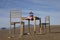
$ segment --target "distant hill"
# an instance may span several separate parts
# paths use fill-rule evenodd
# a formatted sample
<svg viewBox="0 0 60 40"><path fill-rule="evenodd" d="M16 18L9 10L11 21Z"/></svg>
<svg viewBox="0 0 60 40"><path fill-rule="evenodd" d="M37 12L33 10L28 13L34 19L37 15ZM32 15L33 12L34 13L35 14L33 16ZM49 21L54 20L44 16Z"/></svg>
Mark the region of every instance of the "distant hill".
<svg viewBox="0 0 60 40"><path fill-rule="evenodd" d="M8 28L3 27L1 28L0 29L1 30L6 30Z"/></svg>

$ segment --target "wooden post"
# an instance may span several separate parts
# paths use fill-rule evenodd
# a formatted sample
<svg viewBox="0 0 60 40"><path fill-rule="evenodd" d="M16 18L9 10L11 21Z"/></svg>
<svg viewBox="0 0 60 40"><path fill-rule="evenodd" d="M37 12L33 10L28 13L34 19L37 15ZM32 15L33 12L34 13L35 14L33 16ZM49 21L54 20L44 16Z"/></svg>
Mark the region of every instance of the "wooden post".
<svg viewBox="0 0 60 40"><path fill-rule="evenodd" d="M20 19L20 33L19 37L21 38L23 35L23 28L22 17Z"/></svg>
<svg viewBox="0 0 60 40"><path fill-rule="evenodd" d="M45 29L46 27L46 16L45 18Z"/></svg>
<svg viewBox="0 0 60 40"><path fill-rule="evenodd" d="M12 35L11 30L11 10L10 12L10 24L9 33L9 37L7 38L11 38L11 33Z"/></svg>
<svg viewBox="0 0 60 40"><path fill-rule="evenodd" d="M23 21L23 35L25 32L24 33L25 29L24 31L25 28L24 24L25 24Z"/></svg>
<svg viewBox="0 0 60 40"><path fill-rule="evenodd" d="M27 33L30 33L30 20L28 20L28 30L29 32Z"/></svg>
<svg viewBox="0 0 60 40"><path fill-rule="evenodd" d="M10 12L10 28L9 33L11 38L12 33L11 30L11 10Z"/></svg>
<svg viewBox="0 0 60 40"><path fill-rule="evenodd" d="M46 18L45 16L45 21L44 28L44 32L47 32L46 27L47 23L46 22Z"/></svg>
<svg viewBox="0 0 60 40"><path fill-rule="evenodd" d="M49 31L50 33L50 16L46 16L45 21L47 22L48 20Z"/></svg>
<svg viewBox="0 0 60 40"><path fill-rule="evenodd" d="M14 36L15 34L15 22L14 24Z"/></svg>
<svg viewBox="0 0 60 40"><path fill-rule="evenodd" d="M36 18L34 16L34 33L36 33Z"/></svg>
<svg viewBox="0 0 60 40"><path fill-rule="evenodd" d="M49 17L49 33L50 31L50 15Z"/></svg>
<svg viewBox="0 0 60 40"><path fill-rule="evenodd" d="M40 31L40 35L42 33L42 29L41 22L41 17L39 20L40 24L39 22Z"/></svg>
<svg viewBox="0 0 60 40"><path fill-rule="evenodd" d="M13 25L14 26L13 31L13 35L10 37L15 37L15 21ZM11 33L12 33L12 32L11 31Z"/></svg>
<svg viewBox="0 0 60 40"><path fill-rule="evenodd" d="M23 22L21 22L20 29L20 37L24 36L23 35L23 31L24 33L23 29L23 25L24 27Z"/></svg>

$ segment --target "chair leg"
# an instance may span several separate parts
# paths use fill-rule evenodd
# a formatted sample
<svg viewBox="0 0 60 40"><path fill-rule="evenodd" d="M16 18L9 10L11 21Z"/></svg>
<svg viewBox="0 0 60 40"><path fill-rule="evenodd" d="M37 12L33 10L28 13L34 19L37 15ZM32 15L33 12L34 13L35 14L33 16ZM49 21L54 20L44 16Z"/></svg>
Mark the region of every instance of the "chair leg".
<svg viewBox="0 0 60 40"><path fill-rule="evenodd" d="M36 33L36 20L34 16L34 33Z"/></svg>
<svg viewBox="0 0 60 40"><path fill-rule="evenodd" d="M49 34L51 32L50 29L50 23L49 26Z"/></svg>
<svg viewBox="0 0 60 40"><path fill-rule="evenodd" d="M30 20L28 20L28 33L30 33Z"/></svg>

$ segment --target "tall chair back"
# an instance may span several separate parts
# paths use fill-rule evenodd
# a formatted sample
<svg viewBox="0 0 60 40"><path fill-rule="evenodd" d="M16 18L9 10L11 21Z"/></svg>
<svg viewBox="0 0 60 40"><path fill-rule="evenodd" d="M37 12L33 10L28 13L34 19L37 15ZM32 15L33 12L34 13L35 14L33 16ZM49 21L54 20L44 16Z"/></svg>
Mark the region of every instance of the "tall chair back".
<svg viewBox="0 0 60 40"><path fill-rule="evenodd" d="M14 32L13 32L15 35L15 25L16 23L20 23L21 24L21 20L19 19L22 19L22 11L18 10L10 10L10 31L9 29L10 38L12 36L11 33L12 35L11 27L12 29L11 25L14 25ZM15 19L13 18L18 18L20 21L18 22L14 22L13 23L12 18ZM17 19L17 21L18 21L18 20Z"/></svg>
<svg viewBox="0 0 60 40"><path fill-rule="evenodd" d="M45 24L46 22L45 27L48 26L49 28L49 33L50 31L50 16L46 16L45 19Z"/></svg>

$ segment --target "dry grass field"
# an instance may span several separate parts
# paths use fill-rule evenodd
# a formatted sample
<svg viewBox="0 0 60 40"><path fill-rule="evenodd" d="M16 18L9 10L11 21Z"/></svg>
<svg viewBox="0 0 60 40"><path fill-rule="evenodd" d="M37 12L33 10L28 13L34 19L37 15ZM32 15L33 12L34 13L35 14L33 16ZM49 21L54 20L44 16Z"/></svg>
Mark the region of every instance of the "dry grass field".
<svg viewBox="0 0 60 40"><path fill-rule="evenodd" d="M0 30L0 40L60 40L60 26L58 25L53 25L55 26L51 26L50 29L51 32L49 34L48 28L47 26L47 30L46 33L40 34L34 34L33 31L33 27L30 28L30 30L31 34L27 35L23 35L22 38L19 38L19 28L16 28L15 37L8 39L9 34L8 31L9 30ZM37 31L36 29L37 33L39 32L39 28L37 26ZM28 32L28 28L25 28L25 32ZM12 31L12 35L14 35L13 32L13 28Z"/></svg>

